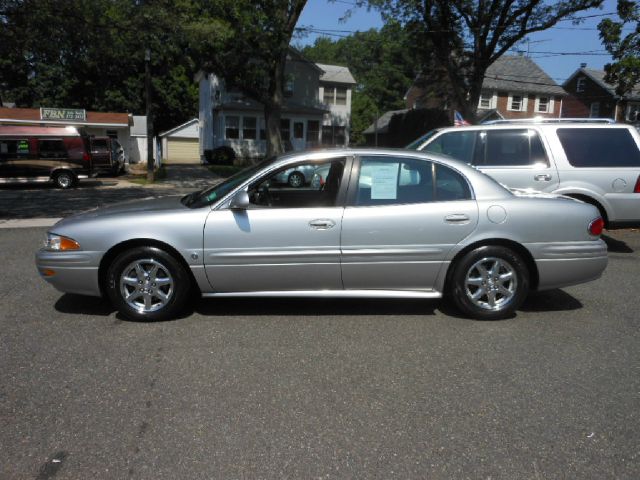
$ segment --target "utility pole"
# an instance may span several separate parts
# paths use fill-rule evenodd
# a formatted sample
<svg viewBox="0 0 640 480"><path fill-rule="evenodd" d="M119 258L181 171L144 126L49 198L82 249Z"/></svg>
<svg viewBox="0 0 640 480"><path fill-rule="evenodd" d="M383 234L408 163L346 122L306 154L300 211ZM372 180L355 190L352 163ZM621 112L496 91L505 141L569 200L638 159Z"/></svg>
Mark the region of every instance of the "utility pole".
<svg viewBox="0 0 640 480"><path fill-rule="evenodd" d="M145 51L145 96L146 108L147 130L147 181L150 183L154 182L154 166L155 168L154 155L153 118L151 102L151 76L150 67L151 53L149 47Z"/></svg>

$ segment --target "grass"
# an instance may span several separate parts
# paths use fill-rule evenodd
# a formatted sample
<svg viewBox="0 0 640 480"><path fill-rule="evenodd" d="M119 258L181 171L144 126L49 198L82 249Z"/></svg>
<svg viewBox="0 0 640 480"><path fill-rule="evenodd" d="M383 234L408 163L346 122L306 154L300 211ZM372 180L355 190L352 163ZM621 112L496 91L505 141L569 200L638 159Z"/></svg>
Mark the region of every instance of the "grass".
<svg viewBox="0 0 640 480"><path fill-rule="evenodd" d="M213 173L221 177L228 177L246 168L246 166L224 165L208 165L207 168Z"/></svg>

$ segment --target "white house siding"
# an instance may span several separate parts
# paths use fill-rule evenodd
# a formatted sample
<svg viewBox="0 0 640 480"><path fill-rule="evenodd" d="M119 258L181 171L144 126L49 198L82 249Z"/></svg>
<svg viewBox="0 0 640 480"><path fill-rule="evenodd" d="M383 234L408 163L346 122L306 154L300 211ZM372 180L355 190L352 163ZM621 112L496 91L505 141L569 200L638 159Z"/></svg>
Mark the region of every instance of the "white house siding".
<svg viewBox="0 0 640 480"><path fill-rule="evenodd" d="M348 143L351 101L351 90L355 82L346 67L324 66L326 70L319 66L308 61L292 50L289 55L289 61L285 67L285 101L281 115L281 119L290 119L290 139L283 138L285 145L297 150L307 148L313 148L322 143L322 125L344 126L346 143ZM224 146L232 147L239 157L258 157L266 154L266 141L261 138L261 130L265 130L264 123L264 111L262 105L245 97L237 91L227 91L224 81L213 74L200 73L195 77L199 84L200 153L203 158L206 152ZM326 74L328 69L330 78L336 80L331 82L347 89L346 105L325 105L322 100L321 77ZM230 116L239 117L239 138L227 138L224 120ZM256 118L256 138L245 139L243 135L243 124L245 116ZM316 137L307 139L310 121L318 122L318 133ZM295 123L302 123L302 138L295 139L296 131L300 134L300 127L296 130ZM292 85L293 90L286 88Z"/></svg>

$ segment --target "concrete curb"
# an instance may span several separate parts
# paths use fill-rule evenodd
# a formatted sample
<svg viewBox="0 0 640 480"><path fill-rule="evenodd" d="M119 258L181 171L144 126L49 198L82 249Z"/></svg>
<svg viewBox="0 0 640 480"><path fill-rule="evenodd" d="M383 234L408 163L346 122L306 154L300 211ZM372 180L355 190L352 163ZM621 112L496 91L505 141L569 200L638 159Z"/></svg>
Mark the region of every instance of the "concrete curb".
<svg viewBox="0 0 640 480"><path fill-rule="evenodd" d="M32 218L30 219L0 219L0 229L21 228L48 227L53 225L62 218Z"/></svg>

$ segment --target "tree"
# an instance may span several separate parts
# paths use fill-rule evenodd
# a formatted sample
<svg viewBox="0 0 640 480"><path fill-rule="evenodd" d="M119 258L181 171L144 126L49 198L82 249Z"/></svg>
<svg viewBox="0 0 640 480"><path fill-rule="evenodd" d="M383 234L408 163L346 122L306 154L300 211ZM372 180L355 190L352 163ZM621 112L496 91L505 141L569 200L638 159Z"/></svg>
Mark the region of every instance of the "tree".
<svg viewBox="0 0 640 480"><path fill-rule="evenodd" d="M610 83L616 85L616 93L621 96L628 94L640 83L640 7L636 1L628 0L618 0L617 10L621 21L617 22L607 18L601 21L598 26L604 46L614 59L613 63L605 65L606 76L605 80ZM635 21L635 29L623 37L622 30L627 23L632 25Z"/></svg>
<svg viewBox="0 0 640 480"><path fill-rule="evenodd" d="M358 5L366 4L380 10L386 19L397 19L407 28L412 38L416 57L425 65L433 58L446 72L454 102L468 120L475 120L477 107L486 70L496 60L529 34L550 28L562 19L571 18L575 13L602 5L602 0L563 0L548 2L540 0L421 0L358 0Z"/></svg>
<svg viewBox="0 0 640 480"><path fill-rule="evenodd" d="M193 117L197 113L198 89L193 80L197 68L189 49L190 32L196 22L200 21L198 3L190 0L156 0L152 3L130 0L68 0L61 2L34 0L0 0L0 98L24 107L52 106L61 107L76 107L102 111L123 111L141 114L145 111L144 97L144 55L147 48L151 49L151 61L153 100L152 109L156 116L155 132L166 130ZM214 32L208 39L210 45L229 32L224 23L209 20ZM208 2L210 10L218 2Z"/></svg>
<svg viewBox="0 0 640 480"><path fill-rule="evenodd" d="M204 70L214 72L224 78L228 85L237 87L250 97L264 105L268 156L283 152L283 145L280 135L280 122L283 99L283 89L285 82L285 65L290 52L289 47L297 21L307 0L267 0L256 2L238 0L234 1L226 0L223 11L208 12L207 7L202 7L201 12L206 15L201 22L193 25L190 32L192 49L197 50L198 62ZM233 29L233 35L228 35L224 40L222 46L209 44L207 40L210 29L206 17L211 18L222 17Z"/></svg>

